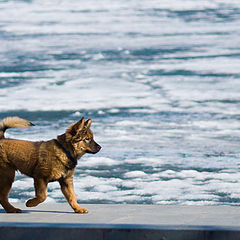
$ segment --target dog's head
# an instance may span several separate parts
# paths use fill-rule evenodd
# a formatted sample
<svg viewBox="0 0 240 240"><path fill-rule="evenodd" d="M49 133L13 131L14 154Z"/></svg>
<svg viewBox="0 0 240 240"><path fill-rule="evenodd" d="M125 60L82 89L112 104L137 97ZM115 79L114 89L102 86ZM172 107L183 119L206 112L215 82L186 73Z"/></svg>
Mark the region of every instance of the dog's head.
<svg viewBox="0 0 240 240"><path fill-rule="evenodd" d="M81 120L74 124L73 124L67 128L65 135L66 137L66 141L71 144L76 154L79 156L83 155L85 153L90 153L94 154L100 151L101 147L101 146L94 141L93 137L93 133L90 129L90 128L92 121L90 118L86 122L84 118L81 119Z"/></svg>

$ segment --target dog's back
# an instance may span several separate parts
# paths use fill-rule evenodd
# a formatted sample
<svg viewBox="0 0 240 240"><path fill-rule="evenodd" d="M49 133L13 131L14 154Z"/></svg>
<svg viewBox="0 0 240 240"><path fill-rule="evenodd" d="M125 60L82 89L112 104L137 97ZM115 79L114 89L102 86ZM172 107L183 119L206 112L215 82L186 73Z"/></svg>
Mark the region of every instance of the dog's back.
<svg viewBox="0 0 240 240"><path fill-rule="evenodd" d="M4 138L0 140L0 167L4 165L15 170L18 170L23 173L31 177L33 173L32 169L36 166L38 157L38 150L41 143L42 142L34 142L22 140L10 139L6 139Z"/></svg>
<svg viewBox="0 0 240 240"><path fill-rule="evenodd" d="M6 166L11 167L10 166L15 169L19 169L19 167L24 166L26 167L26 163L24 160L23 151L21 150L26 149L29 155L34 154L34 150L33 143L29 141L18 140L12 139L6 139L4 135L5 131L10 128L26 128L33 125L32 123L24 119L17 117L8 117L3 119L0 123L0 167L8 167ZM11 163L11 159L15 158L15 164Z"/></svg>

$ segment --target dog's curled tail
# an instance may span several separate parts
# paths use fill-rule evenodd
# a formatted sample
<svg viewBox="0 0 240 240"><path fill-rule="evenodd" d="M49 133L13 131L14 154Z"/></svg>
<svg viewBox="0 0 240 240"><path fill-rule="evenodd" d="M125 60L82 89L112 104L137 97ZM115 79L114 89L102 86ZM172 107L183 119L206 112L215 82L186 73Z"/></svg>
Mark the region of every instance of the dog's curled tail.
<svg viewBox="0 0 240 240"><path fill-rule="evenodd" d="M30 126L34 126L35 125L30 122L21 118L14 116L16 117L8 117L3 119L0 123L0 139L4 138L4 132L9 128L26 128Z"/></svg>

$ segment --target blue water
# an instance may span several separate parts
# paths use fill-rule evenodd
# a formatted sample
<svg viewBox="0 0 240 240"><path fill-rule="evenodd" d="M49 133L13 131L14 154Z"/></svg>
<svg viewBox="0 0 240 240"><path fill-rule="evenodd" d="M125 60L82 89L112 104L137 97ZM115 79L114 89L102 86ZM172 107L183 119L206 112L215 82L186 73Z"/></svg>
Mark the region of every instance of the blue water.
<svg viewBox="0 0 240 240"><path fill-rule="evenodd" d="M7 132L7 137L32 140L45 140L53 138L64 132L68 125L84 116L93 119L92 129L96 140L103 148L97 155L84 155L78 164L74 178L75 190L80 203L139 203L162 204L240 204L240 167L239 163L240 127L240 39L240 7L238 1L207 0L203 1L185 0L159 1L149 0L111 1L107 0L69 1L52 0L19 1L0 1L0 118L17 115L33 122L37 126L27 129L12 129ZM34 195L33 180L18 173L10 197L12 201L23 202ZM50 183L47 201L60 202L65 201L57 183Z"/></svg>

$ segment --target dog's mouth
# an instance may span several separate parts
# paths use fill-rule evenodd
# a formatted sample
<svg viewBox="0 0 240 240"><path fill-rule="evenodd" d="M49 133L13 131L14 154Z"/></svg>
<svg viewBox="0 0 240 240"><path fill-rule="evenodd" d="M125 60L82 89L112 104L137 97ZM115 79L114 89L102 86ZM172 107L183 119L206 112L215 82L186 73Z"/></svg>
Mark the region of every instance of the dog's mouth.
<svg viewBox="0 0 240 240"><path fill-rule="evenodd" d="M91 154L95 154L99 152L100 150L101 149L94 151L87 150L84 152Z"/></svg>
<svg viewBox="0 0 240 240"><path fill-rule="evenodd" d="M98 152L89 151L91 150L87 150L84 152L91 154L96 154Z"/></svg>

